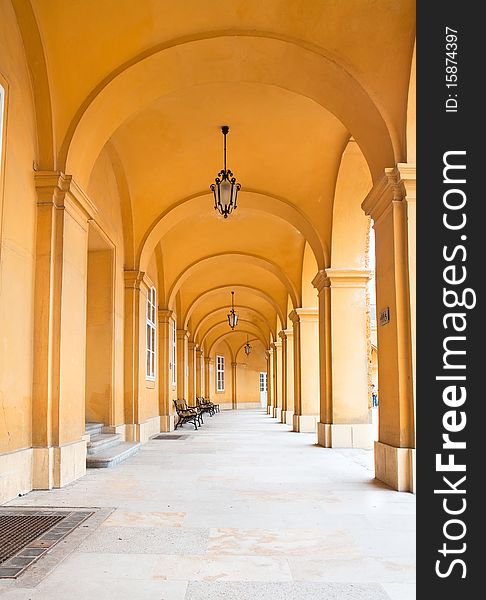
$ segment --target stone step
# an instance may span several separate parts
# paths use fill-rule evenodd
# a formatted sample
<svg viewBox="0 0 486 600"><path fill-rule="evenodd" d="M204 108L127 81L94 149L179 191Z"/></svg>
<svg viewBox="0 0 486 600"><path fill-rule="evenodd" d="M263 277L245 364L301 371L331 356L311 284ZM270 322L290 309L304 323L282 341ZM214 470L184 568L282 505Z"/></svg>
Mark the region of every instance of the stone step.
<svg viewBox="0 0 486 600"><path fill-rule="evenodd" d="M101 433L104 426L104 423L94 422L86 422L85 425L85 433L87 434L94 435L99 434Z"/></svg>
<svg viewBox="0 0 486 600"><path fill-rule="evenodd" d="M90 436L90 440L87 444L87 454L90 455L96 454L120 443L122 438L121 434L108 434L98 433Z"/></svg>
<svg viewBox="0 0 486 600"><path fill-rule="evenodd" d="M141 444L132 442L121 442L113 446L104 449L100 452L95 454L87 455L86 462L86 466L89 468L110 468L120 463L136 453L140 448Z"/></svg>

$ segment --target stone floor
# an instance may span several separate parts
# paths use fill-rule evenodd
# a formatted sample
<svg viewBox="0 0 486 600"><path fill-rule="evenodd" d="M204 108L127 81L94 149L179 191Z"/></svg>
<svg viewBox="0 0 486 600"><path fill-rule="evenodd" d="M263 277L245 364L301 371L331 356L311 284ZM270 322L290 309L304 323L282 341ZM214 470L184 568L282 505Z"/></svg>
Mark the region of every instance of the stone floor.
<svg viewBox="0 0 486 600"><path fill-rule="evenodd" d="M361 450L330 450L314 446L314 434L296 434L259 410L245 411L226 411L207 419L203 428L196 432L186 425L180 440L150 440L137 454L113 469L90 470L84 478L61 490L33 492L9 504L25 506L102 507L98 514L98 522L84 533L85 539L58 549L57 566L39 580L26 573L15 581L0 580L0 600L397 600L415 599L415 498L412 494L396 493L373 480L372 452Z"/></svg>

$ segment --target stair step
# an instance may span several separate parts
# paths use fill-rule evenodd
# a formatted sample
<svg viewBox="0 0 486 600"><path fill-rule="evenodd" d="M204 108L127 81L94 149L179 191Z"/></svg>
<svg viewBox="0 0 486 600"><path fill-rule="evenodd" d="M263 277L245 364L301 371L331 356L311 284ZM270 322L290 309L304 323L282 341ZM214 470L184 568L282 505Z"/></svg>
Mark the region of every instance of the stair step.
<svg viewBox="0 0 486 600"><path fill-rule="evenodd" d="M104 426L104 423L94 422L86 422L85 425L85 433L93 435L101 433Z"/></svg>
<svg viewBox="0 0 486 600"><path fill-rule="evenodd" d="M141 444L132 442L120 442L95 454L87 455L86 462L86 466L89 468L110 468L120 463L136 453L140 448Z"/></svg>
<svg viewBox="0 0 486 600"><path fill-rule="evenodd" d="M108 434L98 433L100 434L91 435L90 440L87 444L87 451L88 455L97 454L105 449L109 448L120 443L122 438L121 434Z"/></svg>

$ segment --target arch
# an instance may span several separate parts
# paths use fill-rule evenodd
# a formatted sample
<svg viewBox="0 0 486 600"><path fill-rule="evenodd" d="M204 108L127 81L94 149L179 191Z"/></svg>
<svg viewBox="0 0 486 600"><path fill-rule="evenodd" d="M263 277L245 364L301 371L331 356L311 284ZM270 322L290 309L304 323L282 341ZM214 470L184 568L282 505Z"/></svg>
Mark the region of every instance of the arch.
<svg viewBox="0 0 486 600"><path fill-rule="evenodd" d="M416 44L414 43L412 60L411 64L407 108L406 136L407 158L407 163L415 163L416 159Z"/></svg>
<svg viewBox="0 0 486 600"><path fill-rule="evenodd" d="M299 306L300 294L291 281L274 262L249 253L235 253L229 252L204 257L188 266L185 270L178 275L168 293L168 300L167 304L171 305L175 294L179 291L184 282L194 273L203 266L207 266L210 262L214 262L226 258L230 258L234 261L248 263L255 265L275 275L291 296L294 307Z"/></svg>
<svg viewBox="0 0 486 600"><path fill-rule="evenodd" d="M176 89L188 88L203 83L237 80L275 86L311 99L336 116L353 135L363 149L374 177L380 176L384 167L399 161L402 154L399 139L387 125L379 109L368 93L346 68L321 48L270 32L236 31L207 32L177 39L154 46L115 69L90 92L72 119L59 150L58 161L67 171L76 175L82 186L88 178L94 162L104 144L124 121L154 100ZM201 50L204 46L214 48L214 56L221 56L221 63L209 67L199 62L203 60ZM258 57L258 66L249 58L243 62L241 56ZM341 95L333 97L327 92L331 89L341 91ZM183 66L192 63L196 67L189 72ZM118 111L110 110L113 105L117 105Z"/></svg>
<svg viewBox="0 0 486 600"><path fill-rule="evenodd" d="M118 189L120 201L120 210L122 219L124 247L125 268L135 270L135 252L133 228L133 220L132 207L129 188L124 168L118 153L112 142L108 141L105 148L112 165Z"/></svg>
<svg viewBox="0 0 486 600"><path fill-rule="evenodd" d="M362 210L361 204L371 188L372 184L371 176L364 156L355 140L351 139L348 143L343 153L337 177L333 206L331 261L332 268L350 268L361 269L366 268L367 262L366 250L369 231L369 219Z"/></svg>
<svg viewBox="0 0 486 600"><path fill-rule="evenodd" d="M216 344L224 338L234 332L225 332L216 338L211 344L208 349L208 355L210 355L212 351ZM243 329L239 331L242 333L246 333L249 335L255 335L254 332L248 331ZM266 349L267 345L264 339L260 338L258 338ZM228 345L230 348L229 344Z"/></svg>
<svg viewBox="0 0 486 600"><path fill-rule="evenodd" d="M322 239L305 215L288 200L263 191L246 189L240 192L238 199L239 208L249 208L266 212L283 220L302 233L312 248L320 269L328 266L329 256L329 251ZM210 192L204 191L194 195L190 196L172 205L151 225L137 251L136 262L143 271L156 245L167 232L190 215L194 214L199 206L202 198L211 196Z"/></svg>
<svg viewBox="0 0 486 600"><path fill-rule="evenodd" d="M245 319L240 319L238 324L245 323L253 327L254 327L261 340L266 340L266 336L264 331L260 327L254 323ZM213 330L222 325L227 325L226 319L213 324L205 333L201 340L200 345L205 344L206 340ZM236 334L244 332L246 333L250 333L248 330L242 330L239 326L237 329L229 331L226 333ZM252 332L255 336L255 331Z"/></svg>
<svg viewBox="0 0 486 600"><path fill-rule="evenodd" d="M246 340L245 343L241 345L240 345L235 354L235 359L237 363L238 356L241 351L242 351L246 344ZM253 342L257 341L261 343L261 341L259 338L255 338L251 339L249 337L248 342ZM264 346L263 345L264 349L266 348L265 344Z"/></svg>
<svg viewBox="0 0 486 600"><path fill-rule="evenodd" d="M224 306L213 309L200 320L195 329L193 334L193 338L196 339L200 330L205 322L211 317L222 311L228 311L228 306ZM245 306L238 303L238 310L242 309L254 313L264 321L268 328L270 334L272 331L271 325L263 314L251 307ZM240 320L244 322L244 319L240 319Z"/></svg>
<svg viewBox="0 0 486 600"><path fill-rule="evenodd" d="M42 40L30 1L12 0L12 3L25 51L27 63L31 78L36 119L37 139L37 169L48 171L56 169L56 156L52 112L52 108L46 60Z"/></svg>
<svg viewBox="0 0 486 600"><path fill-rule="evenodd" d="M207 296L225 290L242 290L249 291L260 297L268 302L280 317L282 320L283 316L279 306L273 298L258 288L249 286L233 285L228 284L216 287L208 290L196 298L190 305L184 318L184 329L187 329L190 317L193 312L200 304L206 300Z"/></svg>

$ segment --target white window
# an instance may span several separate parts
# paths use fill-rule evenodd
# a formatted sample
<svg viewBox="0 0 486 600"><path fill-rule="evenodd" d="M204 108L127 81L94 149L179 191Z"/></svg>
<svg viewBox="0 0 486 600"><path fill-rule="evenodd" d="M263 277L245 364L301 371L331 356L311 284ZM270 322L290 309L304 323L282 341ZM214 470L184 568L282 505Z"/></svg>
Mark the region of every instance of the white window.
<svg viewBox="0 0 486 600"><path fill-rule="evenodd" d="M172 335L171 358L172 380L172 385L176 385L176 372L177 340L176 323L174 319L172 322Z"/></svg>
<svg viewBox="0 0 486 600"><path fill-rule="evenodd" d="M156 350L156 300L156 291L154 287L151 287L148 293L146 308L146 378L150 380L155 380Z"/></svg>
<svg viewBox="0 0 486 600"><path fill-rule="evenodd" d="M267 392L267 372L260 372L260 392Z"/></svg>
<svg viewBox="0 0 486 600"><path fill-rule="evenodd" d="M225 375L225 367L224 360L225 362L224 356L220 355L216 355L216 392L224 392L225 388L225 383L224 379Z"/></svg>

